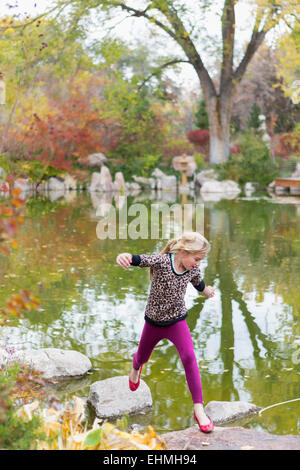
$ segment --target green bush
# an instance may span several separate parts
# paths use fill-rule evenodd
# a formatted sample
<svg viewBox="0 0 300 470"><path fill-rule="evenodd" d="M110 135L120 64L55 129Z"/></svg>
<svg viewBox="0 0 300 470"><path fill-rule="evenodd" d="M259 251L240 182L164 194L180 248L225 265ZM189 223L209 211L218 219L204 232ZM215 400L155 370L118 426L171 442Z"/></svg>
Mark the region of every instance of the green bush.
<svg viewBox="0 0 300 470"><path fill-rule="evenodd" d="M31 420L25 420L16 414L17 409L16 402L17 396L21 402L25 392L24 385L29 379L29 387L31 387L30 378L30 374L25 368L24 370L16 363L9 366L2 366L0 369L0 449L13 450L31 450L35 448L37 444L37 439L45 439L45 434L41 430L41 421L39 416L33 416ZM11 398L15 396L15 401Z"/></svg>
<svg viewBox="0 0 300 470"><path fill-rule="evenodd" d="M203 153L196 152L195 154L194 152L194 157L196 165L197 165L197 169L203 169L205 165L205 155L201 154Z"/></svg>
<svg viewBox="0 0 300 470"><path fill-rule="evenodd" d="M245 184L247 182L258 182L260 187L264 187L270 183L278 174L278 165L272 160L269 149L263 140L257 135L253 131L249 130L240 136L239 141L239 153L230 156L229 160L222 164L216 166L216 170L220 179L230 179L236 181L241 184Z"/></svg>

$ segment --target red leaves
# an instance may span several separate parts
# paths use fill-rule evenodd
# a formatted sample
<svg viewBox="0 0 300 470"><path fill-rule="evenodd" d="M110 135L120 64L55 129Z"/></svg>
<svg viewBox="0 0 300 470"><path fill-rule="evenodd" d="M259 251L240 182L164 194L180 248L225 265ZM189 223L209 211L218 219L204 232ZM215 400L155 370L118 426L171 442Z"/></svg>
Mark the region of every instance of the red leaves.
<svg viewBox="0 0 300 470"><path fill-rule="evenodd" d="M190 142L195 143L193 144L205 145L209 143L210 132L209 130L195 129L197 130L192 130L188 132L187 136Z"/></svg>
<svg viewBox="0 0 300 470"><path fill-rule="evenodd" d="M204 155L208 155L209 151L210 132L209 130L195 129L197 130L192 130L188 132L187 136L189 141L193 143Z"/></svg>
<svg viewBox="0 0 300 470"><path fill-rule="evenodd" d="M106 127L105 123L101 119L98 112L94 110L87 96L78 91L70 90L69 95L64 100L58 99L49 100L49 110L47 115L43 118L36 113L32 115L32 119L29 126L29 131L23 137L23 141L27 150L27 157L35 160L39 160L44 164L58 168L60 170L71 171L72 162L77 156L84 157L94 152L105 152L106 148L103 143L105 138Z"/></svg>

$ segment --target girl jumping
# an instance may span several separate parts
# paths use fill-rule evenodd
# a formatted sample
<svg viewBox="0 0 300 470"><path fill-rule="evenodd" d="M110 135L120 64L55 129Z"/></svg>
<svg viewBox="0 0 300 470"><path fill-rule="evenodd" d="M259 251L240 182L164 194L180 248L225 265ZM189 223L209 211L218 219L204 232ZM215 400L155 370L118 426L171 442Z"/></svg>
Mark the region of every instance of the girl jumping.
<svg viewBox="0 0 300 470"><path fill-rule="evenodd" d="M151 286L145 312L145 322L137 352L133 355L133 366L129 376L129 384L130 390L135 391L139 386L142 367L149 359L154 348L160 340L165 338L171 341L177 349L184 367L187 381L194 405L194 418L202 432L208 433L212 431L214 427L212 422L204 411L202 389L200 374L195 355L190 331L186 322L187 312L184 299L188 282L192 283L194 287L206 297L214 297L215 287L206 286L199 267L201 261L210 249L210 243L198 232L183 233L178 239L171 240L159 254L141 255L126 253L118 254L116 261L119 266L126 269L131 266L150 267Z"/></svg>

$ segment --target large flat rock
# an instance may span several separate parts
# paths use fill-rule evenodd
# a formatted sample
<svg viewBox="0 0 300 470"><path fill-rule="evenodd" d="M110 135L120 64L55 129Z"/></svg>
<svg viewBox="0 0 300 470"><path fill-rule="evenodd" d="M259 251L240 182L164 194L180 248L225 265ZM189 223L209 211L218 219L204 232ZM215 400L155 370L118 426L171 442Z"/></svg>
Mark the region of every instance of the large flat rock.
<svg viewBox="0 0 300 470"><path fill-rule="evenodd" d="M146 383L141 379L139 388L133 392L129 390L128 376L118 376L93 383L91 387L88 399L88 403L93 407L98 418L107 419L116 419L126 414L130 415L142 413L150 410L152 406L152 398L150 390Z"/></svg>
<svg viewBox="0 0 300 470"><path fill-rule="evenodd" d="M3 353L0 358L0 363L17 361L17 362L31 366L35 370L41 372L44 379L64 379L78 377L85 375L92 367L92 365L88 357L78 351L70 350L65 350L54 348L44 348L35 350L31 349L20 351L5 357Z"/></svg>
<svg viewBox="0 0 300 470"><path fill-rule="evenodd" d="M277 435L273 435L263 431L258 431L251 429L246 429L242 427L222 427L216 426L213 432L209 434L201 433L197 425L182 431L176 431L163 434L161 436L166 442L168 450L259 450L300 450L300 436L292 435L287 435L281 436Z"/></svg>

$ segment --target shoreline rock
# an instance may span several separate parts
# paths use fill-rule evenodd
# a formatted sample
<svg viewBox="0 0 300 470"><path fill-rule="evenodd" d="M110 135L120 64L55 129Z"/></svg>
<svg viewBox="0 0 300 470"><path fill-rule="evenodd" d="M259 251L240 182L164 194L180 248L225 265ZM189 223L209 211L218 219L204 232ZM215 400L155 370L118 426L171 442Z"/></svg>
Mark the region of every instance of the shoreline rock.
<svg viewBox="0 0 300 470"><path fill-rule="evenodd" d="M160 437L165 440L168 450L259 450L300 450L300 437L296 435L276 435L270 434L264 431L259 431L252 429L247 429L239 426L233 427L224 427L216 426L213 432L209 434L205 434L199 431L197 425L195 425L182 431L177 431L161 434Z"/></svg>

